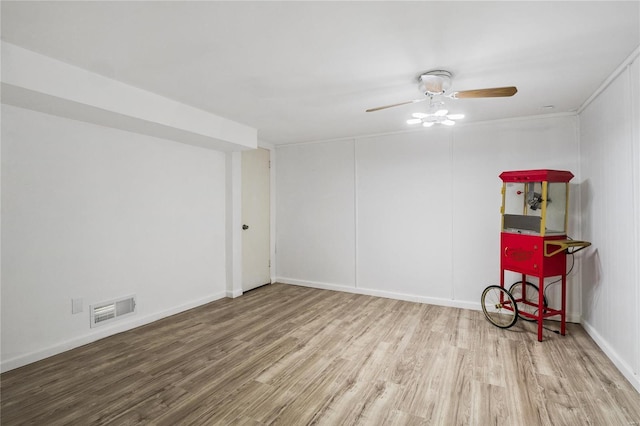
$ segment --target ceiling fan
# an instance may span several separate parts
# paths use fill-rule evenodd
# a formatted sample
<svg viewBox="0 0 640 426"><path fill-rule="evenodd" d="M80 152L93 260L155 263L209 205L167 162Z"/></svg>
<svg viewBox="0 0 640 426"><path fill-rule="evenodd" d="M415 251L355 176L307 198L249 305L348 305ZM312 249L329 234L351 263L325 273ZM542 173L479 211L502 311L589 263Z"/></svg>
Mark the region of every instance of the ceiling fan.
<svg viewBox="0 0 640 426"><path fill-rule="evenodd" d="M447 94L447 90L450 88L452 75L449 71L443 70L432 70L420 74L417 78L421 92L426 96L423 98L367 109L366 112L373 112L398 106L432 100L434 96L443 96L453 99L482 98L499 97L510 97L517 93L517 88L513 86L459 91L451 92Z"/></svg>

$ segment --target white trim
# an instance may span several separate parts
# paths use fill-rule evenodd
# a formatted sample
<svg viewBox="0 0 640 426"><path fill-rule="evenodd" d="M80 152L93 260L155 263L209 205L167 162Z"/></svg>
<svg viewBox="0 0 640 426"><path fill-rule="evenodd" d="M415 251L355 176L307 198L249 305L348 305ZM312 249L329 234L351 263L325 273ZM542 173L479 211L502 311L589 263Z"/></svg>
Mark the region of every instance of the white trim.
<svg viewBox="0 0 640 426"><path fill-rule="evenodd" d="M449 168L450 172L449 179L449 190L451 195L450 204L450 225L451 223L450 232L450 256L451 261L450 265L451 291L450 293L451 299L455 300L455 292L456 288L455 281L456 276L455 269L455 261L456 257L455 248L455 232L454 227L455 219L455 215L453 198L455 193L454 190L454 175L455 171L454 156L454 151L455 133L451 131L449 141Z"/></svg>
<svg viewBox="0 0 640 426"><path fill-rule="evenodd" d="M129 321L118 322L112 326L105 326L86 334L37 351L21 355L7 360L3 360L0 364L0 372L5 372L61 353L116 334L136 328L187 310L221 299L225 297L225 292L220 292L200 299L185 303L179 306L170 308L163 311L151 314L141 317L134 317Z"/></svg>
<svg viewBox="0 0 640 426"><path fill-rule="evenodd" d="M371 134L367 134L329 139L308 141L288 143L277 144L276 148L326 143L372 138L391 135L422 132L429 132L430 130L423 127L415 127L415 128L386 132ZM576 116L577 112L576 111L565 112L527 116L506 118L500 119L471 122L458 122L455 127L448 128L451 132L455 132L456 128L480 125L496 124L514 122L534 120L560 118L558 117Z"/></svg>
<svg viewBox="0 0 640 426"><path fill-rule="evenodd" d="M270 204L269 208L270 214L270 236L269 234L270 246L270 283L274 283L277 273L276 266L277 262L276 243L276 234L277 230L276 211L277 190L276 185L276 163L277 165L276 145L258 139L258 147L269 151L270 171L269 169L270 177L269 175L270 185L269 189L270 195ZM236 296L227 296L230 297L238 297Z"/></svg>
<svg viewBox="0 0 640 426"><path fill-rule="evenodd" d="M336 284L312 281L302 280L284 277L277 277L277 282L284 284L335 291L381 297L391 299L449 307L479 311L481 311L481 305L479 300L475 302L441 298L423 296L364 288L346 284ZM582 318L576 314L567 313L566 322L579 324ZM555 317L548 320L554 321Z"/></svg>
<svg viewBox="0 0 640 426"><path fill-rule="evenodd" d="M353 147L353 167L354 187L353 185L354 193L354 285L357 289L359 280L358 279L358 227L359 229L358 222L358 180L357 157L357 139L352 139Z"/></svg>
<svg viewBox="0 0 640 426"><path fill-rule="evenodd" d="M225 297L230 298L235 298L243 295L243 293L242 289L236 289L232 291L227 290L225 293Z"/></svg>
<svg viewBox="0 0 640 426"><path fill-rule="evenodd" d="M609 76L582 105L578 108L577 113L580 114L590 105L592 101L596 99L601 93L605 91L608 86L621 74L625 71L630 64L640 55L640 46L638 46Z"/></svg>
<svg viewBox="0 0 640 426"><path fill-rule="evenodd" d="M640 377L634 374L632 367L625 362L618 354L598 332L595 328L586 321L582 321L582 325L588 334L624 376L639 393L640 391Z"/></svg>
<svg viewBox="0 0 640 426"><path fill-rule="evenodd" d="M538 120L552 119L576 116L578 112L574 111L570 111L566 112L562 112L545 114L539 114L527 116L514 117L497 119L471 122L458 122L455 127L450 128L454 133L457 128L468 127L472 127L480 125L493 125L507 123L527 121ZM427 131L430 129L418 129L419 130Z"/></svg>
<svg viewBox="0 0 640 426"><path fill-rule="evenodd" d="M275 149L275 145L271 143L260 140L258 140L257 143L258 148L261 148L266 149L271 151Z"/></svg>
<svg viewBox="0 0 640 426"><path fill-rule="evenodd" d="M582 196L580 189L579 189L575 194L569 193L569 209L574 201L577 208L577 219L578 223L573 225L573 229L577 234L579 239L583 238ZM583 307L583 290L582 257L576 260L574 256L574 262L577 262L577 273L575 277L580 285L576 286L573 291L578 292L578 305L573 308L578 310L578 317L576 322L580 323L582 321ZM579 186L583 181L582 168L582 146L580 142L580 115L577 115L574 121L574 130L576 150L578 154L577 163L577 180ZM570 214L570 210L568 210L566 214ZM572 187L569 184L569 189Z"/></svg>
<svg viewBox="0 0 640 426"><path fill-rule="evenodd" d="M636 296L636 329L637 335L634 350L635 358L633 367L635 375L640 375L640 313L637 312L640 307L640 262L638 259L640 255L640 198L638 194L640 190L640 125L637 118L640 113L640 82L638 78L640 75L640 61L637 57L633 62L629 63L626 69L627 75L627 84L629 88L630 112L632 120L631 129L631 146L633 159L632 162L633 174L632 191L634 209L636 216L634 219L635 243L633 260L635 258L635 276L636 284L635 288ZM634 64L638 70L638 74L632 73Z"/></svg>
<svg viewBox="0 0 640 426"><path fill-rule="evenodd" d="M225 251L226 259L226 293L231 295L242 294L242 264L241 259L242 253L241 220L241 151L226 154L225 164L226 170L225 196L226 206L225 231L226 243Z"/></svg>
<svg viewBox="0 0 640 426"><path fill-rule="evenodd" d="M294 279L285 277L278 277L277 282L285 284L329 290L380 297L399 300L443 306L452 307L475 310L481 310L480 302L470 302L440 298L429 297L400 293L371 289L360 287L357 288L352 285L327 283Z"/></svg>

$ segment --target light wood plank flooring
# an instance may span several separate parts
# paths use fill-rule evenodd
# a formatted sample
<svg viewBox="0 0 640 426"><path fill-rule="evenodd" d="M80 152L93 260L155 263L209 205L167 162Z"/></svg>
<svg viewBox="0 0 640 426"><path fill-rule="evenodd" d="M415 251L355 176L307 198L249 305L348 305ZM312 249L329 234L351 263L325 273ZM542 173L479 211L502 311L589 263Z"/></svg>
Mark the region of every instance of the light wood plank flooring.
<svg viewBox="0 0 640 426"><path fill-rule="evenodd" d="M34 424L38 425L93 424L215 425L306 424L335 425L640 425L640 397L578 324L570 324L565 338L546 330L544 343L537 342L534 324L519 321L511 330L501 330L488 323L480 312L277 284L255 290L235 299L224 299L3 374L1 378L1 425Z"/></svg>

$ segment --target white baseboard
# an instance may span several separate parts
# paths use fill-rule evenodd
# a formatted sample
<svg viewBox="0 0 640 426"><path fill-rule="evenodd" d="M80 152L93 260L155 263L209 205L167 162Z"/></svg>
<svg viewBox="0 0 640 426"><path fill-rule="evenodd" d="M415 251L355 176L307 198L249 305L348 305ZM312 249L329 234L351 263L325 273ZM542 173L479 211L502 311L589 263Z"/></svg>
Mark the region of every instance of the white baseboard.
<svg viewBox="0 0 640 426"><path fill-rule="evenodd" d="M275 281L280 283L322 289L381 297L427 304L480 311L481 307L480 300L476 301L469 301L429 297L364 288L356 287L350 285L334 284L320 282L301 280L284 277L278 277ZM580 323L580 314L567 313L567 322L576 323Z"/></svg>
<svg viewBox="0 0 640 426"><path fill-rule="evenodd" d="M582 325L583 327L589 335L607 356L624 376L639 393L640 391L640 376L634 373L632 367L626 363L601 335L597 331L594 327L587 322L583 320Z"/></svg>
<svg viewBox="0 0 640 426"><path fill-rule="evenodd" d="M481 310L480 302L473 302L441 298L430 297L401 293L356 287L349 285L334 284L294 279L285 277L277 277L276 282L307 287L337 291L374 296L392 299L408 301L428 304L474 310Z"/></svg>
<svg viewBox="0 0 640 426"><path fill-rule="evenodd" d="M225 292L221 292L171 308L166 310L141 317L131 316L128 320L95 329L88 333L43 349L9 359L0 361L0 372L5 372L61 353L96 341L106 337L148 324L158 320L223 298L226 296Z"/></svg>
<svg viewBox="0 0 640 426"><path fill-rule="evenodd" d="M230 291L226 291L226 297L229 298L236 298L242 295L243 294L243 290L241 289L235 289L237 290Z"/></svg>

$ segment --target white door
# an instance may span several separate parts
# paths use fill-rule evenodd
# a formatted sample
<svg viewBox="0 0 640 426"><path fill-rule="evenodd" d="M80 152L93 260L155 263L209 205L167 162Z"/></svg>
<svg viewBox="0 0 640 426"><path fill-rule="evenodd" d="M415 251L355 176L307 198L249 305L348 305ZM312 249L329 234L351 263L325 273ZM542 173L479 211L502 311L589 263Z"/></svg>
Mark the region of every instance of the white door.
<svg viewBox="0 0 640 426"><path fill-rule="evenodd" d="M242 288L244 292L265 284L270 283L270 150L259 148L255 150L242 152L242 227Z"/></svg>

